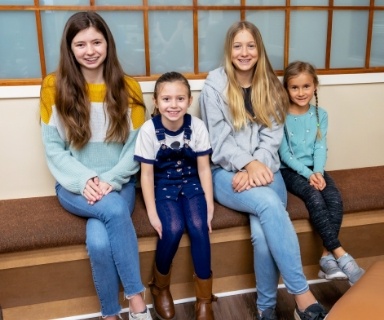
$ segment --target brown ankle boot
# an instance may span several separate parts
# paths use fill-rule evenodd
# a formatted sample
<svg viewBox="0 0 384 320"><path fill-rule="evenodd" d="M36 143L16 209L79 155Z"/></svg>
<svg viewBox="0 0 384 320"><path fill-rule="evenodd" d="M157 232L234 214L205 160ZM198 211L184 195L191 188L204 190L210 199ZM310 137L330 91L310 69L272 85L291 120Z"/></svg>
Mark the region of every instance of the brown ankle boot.
<svg viewBox="0 0 384 320"><path fill-rule="evenodd" d="M170 283L171 271L166 275L161 274L157 269L155 264L153 271L153 278L149 284L151 294L152 294L154 310L157 316L161 320L171 320L175 319L175 311L173 299L169 289Z"/></svg>
<svg viewBox="0 0 384 320"><path fill-rule="evenodd" d="M196 320L214 320L214 316L212 308L212 301L216 301L217 297L212 294L212 276L208 279L204 280L198 278L195 273L194 275L196 298L195 310L196 314Z"/></svg>

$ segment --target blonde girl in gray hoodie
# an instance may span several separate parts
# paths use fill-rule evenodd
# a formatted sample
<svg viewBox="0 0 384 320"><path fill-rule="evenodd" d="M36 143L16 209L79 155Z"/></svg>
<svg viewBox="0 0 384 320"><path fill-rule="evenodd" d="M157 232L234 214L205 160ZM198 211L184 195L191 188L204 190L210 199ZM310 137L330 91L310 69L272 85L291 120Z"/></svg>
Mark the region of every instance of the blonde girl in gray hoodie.
<svg viewBox="0 0 384 320"><path fill-rule="evenodd" d="M275 311L278 281L281 274L288 291L293 294L297 305L294 312L295 320L314 319L323 320L327 313L311 293L302 268L298 239L286 209L286 189L279 170L280 164L278 151L283 135L283 125L289 101L284 88L274 73L266 53L260 32L251 22L241 21L230 26L226 36L224 52L224 66L210 72L201 93L200 99L201 115L208 128L212 149L212 170L215 199L220 203L233 209L249 214L251 227L251 238L254 249L254 266L257 282L257 304L258 310L257 319L278 319Z"/></svg>

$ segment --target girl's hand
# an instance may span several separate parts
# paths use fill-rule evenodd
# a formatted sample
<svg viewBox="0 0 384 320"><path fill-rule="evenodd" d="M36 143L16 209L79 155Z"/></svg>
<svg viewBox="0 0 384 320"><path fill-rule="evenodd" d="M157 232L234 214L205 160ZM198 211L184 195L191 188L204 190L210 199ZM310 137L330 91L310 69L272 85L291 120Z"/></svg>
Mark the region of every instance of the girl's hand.
<svg viewBox="0 0 384 320"><path fill-rule="evenodd" d="M316 173L315 174L315 175L318 181L318 186L320 191L322 191L326 186L326 182L322 174L318 172Z"/></svg>
<svg viewBox="0 0 384 320"><path fill-rule="evenodd" d="M256 160L249 162L245 167L246 171L247 170L249 178L249 185L252 187L264 186L269 184L274 181L273 180L274 176L272 170L264 164Z"/></svg>
<svg viewBox="0 0 384 320"><path fill-rule="evenodd" d="M213 218L214 212L214 205L212 202L211 204L207 204L207 221L209 232L210 233L212 233L212 228L211 223Z"/></svg>
<svg viewBox="0 0 384 320"><path fill-rule="evenodd" d="M241 192L247 190L249 190L251 187L249 183L249 177L247 172L245 171L238 171L234 176L232 182L232 186L235 192Z"/></svg>
<svg viewBox="0 0 384 320"><path fill-rule="evenodd" d="M97 201L98 201L102 198L103 194L102 190L99 186L99 177L95 177L88 180L84 189L83 194L83 195L86 199L88 203L88 204L92 205Z"/></svg>
<svg viewBox="0 0 384 320"><path fill-rule="evenodd" d="M308 180L310 185L316 189L317 190L319 190L318 183L318 181L316 175L313 173L309 178Z"/></svg>
<svg viewBox="0 0 384 320"><path fill-rule="evenodd" d="M111 185L105 182L100 181L99 184L100 189L101 189L104 196L110 193L113 189Z"/></svg>
<svg viewBox="0 0 384 320"><path fill-rule="evenodd" d="M157 214L157 213L155 214L148 214L149 219L152 226L158 234L160 239L162 239L162 224Z"/></svg>
<svg viewBox="0 0 384 320"><path fill-rule="evenodd" d="M325 188L326 184L325 181L323 177L320 173L314 173L310 176L309 181L310 185L314 187L317 190L321 191Z"/></svg>

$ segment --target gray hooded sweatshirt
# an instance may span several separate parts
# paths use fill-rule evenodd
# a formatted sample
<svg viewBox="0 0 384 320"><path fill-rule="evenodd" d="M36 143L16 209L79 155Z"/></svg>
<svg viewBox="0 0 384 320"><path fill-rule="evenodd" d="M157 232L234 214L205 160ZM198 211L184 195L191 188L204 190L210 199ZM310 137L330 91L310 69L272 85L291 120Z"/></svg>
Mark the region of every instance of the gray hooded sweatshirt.
<svg viewBox="0 0 384 320"><path fill-rule="evenodd" d="M236 131L232 123L232 117L227 103L226 92L228 80L224 69L221 67L210 72L209 73L202 90L199 99L200 109L202 118L208 128L210 140L213 151L211 159L213 163L213 168L220 167L228 171L236 172L243 169L245 165L254 160L258 160L270 168L274 172L278 171L280 166L280 161L278 151L283 135L283 125L278 125L274 119L272 119L272 128L260 125L255 122L248 121L246 126Z"/></svg>

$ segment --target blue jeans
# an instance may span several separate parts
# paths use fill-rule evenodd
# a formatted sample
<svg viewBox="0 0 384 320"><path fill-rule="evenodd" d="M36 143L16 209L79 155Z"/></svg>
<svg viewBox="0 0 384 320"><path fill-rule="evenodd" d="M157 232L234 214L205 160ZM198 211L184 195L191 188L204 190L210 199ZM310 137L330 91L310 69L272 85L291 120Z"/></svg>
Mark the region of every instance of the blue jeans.
<svg viewBox="0 0 384 320"><path fill-rule="evenodd" d="M123 186L120 192L113 191L92 205L88 204L86 199L81 195L72 193L56 183L56 192L61 205L69 212L81 217L88 218L86 229L86 243L91 265L94 283L101 306L101 312L103 316L109 316L119 314L121 307L119 300L119 286L121 281L125 296L132 296L145 290L141 281L137 238L131 218L135 199L135 181L133 179Z"/></svg>
<svg viewBox="0 0 384 320"><path fill-rule="evenodd" d="M310 289L303 272L299 246L297 236L285 207L287 195L284 182L279 171L274 174L274 182L267 186L257 187L239 193L233 191L232 180L235 173L220 168L213 171L214 198L220 203L232 209L250 214L251 238L254 249L254 267L256 276L257 302L258 309L262 311L270 307L275 308L276 302L278 281L281 272L284 283L291 294L302 294Z"/></svg>

